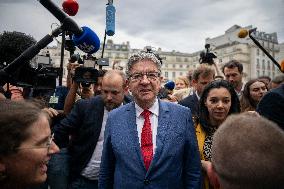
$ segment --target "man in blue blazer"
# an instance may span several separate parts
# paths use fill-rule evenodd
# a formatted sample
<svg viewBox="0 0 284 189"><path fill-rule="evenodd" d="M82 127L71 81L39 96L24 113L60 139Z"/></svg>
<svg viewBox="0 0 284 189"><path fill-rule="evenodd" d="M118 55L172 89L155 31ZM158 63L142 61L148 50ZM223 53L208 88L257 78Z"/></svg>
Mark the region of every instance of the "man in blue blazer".
<svg viewBox="0 0 284 189"><path fill-rule="evenodd" d="M110 112L106 126L104 144L100 170L99 183L99 189L115 188L120 189L128 188L135 189L139 188L170 189L189 188L194 189L200 188L201 176L201 166L195 133L190 110L177 104L161 101L156 98L160 88L162 77L160 76L161 70L161 62L157 56L150 52L141 52L130 57L127 67L128 85L135 101Z"/></svg>
<svg viewBox="0 0 284 189"><path fill-rule="evenodd" d="M70 178L69 189L86 189L90 188L94 189L98 188L98 180L103 143L104 137L104 133L107 117L110 111L130 101L125 95L128 91L125 75L119 71L115 70L109 70L104 76L102 80L102 94L91 98L78 101L75 105L70 114L52 129L55 135L55 140L60 147L66 147L69 136L72 135L72 138L68 147L68 151L70 156Z"/></svg>

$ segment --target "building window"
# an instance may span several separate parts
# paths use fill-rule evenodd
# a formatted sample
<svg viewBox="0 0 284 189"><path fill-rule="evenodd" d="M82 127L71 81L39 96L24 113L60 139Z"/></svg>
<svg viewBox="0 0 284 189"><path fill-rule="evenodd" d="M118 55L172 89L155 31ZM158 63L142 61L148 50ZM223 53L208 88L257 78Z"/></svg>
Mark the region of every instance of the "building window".
<svg viewBox="0 0 284 189"><path fill-rule="evenodd" d="M168 76L168 72L166 70L165 75L166 79Z"/></svg>
<svg viewBox="0 0 284 189"><path fill-rule="evenodd" d="M267 69L270 70L270 61L268 59L267 64Z"/></svg>
<svg viewBox="0 0 284 189"><path fill-rule="evenodd" d="M258 69L257 71L257 77L261 76L260 75L260 71Z"/></svg>
<svg viewBox="0 0 284 189"><path fill-rule="evenodd" d="M173 64L173 68L175 68L175 64Z"/></svg>
<svg viewBox="0 0 284 189"><path fill-rule="evenodd" d="M260 68L259 59L257 59L257 61L256 68L259 69Z"/></svg>
<svg viewBox="0 0 284 189"><path fill-rule="evenodd" d="M259 55L259 49L257 49L257 55Z"/></svg>
<svg viewBox="0 0 284 189"><path fill-rule="evenodd" d="M262 75L265 75L265 70L263 70L262 73Z"/></svg>
<svg viewBox="0 0 284 189"><path fill-rule="evenodd" d="M183 65L181 64L178 66L181 68L183 68Z"/></svg>
<svg viewBox="0 0 284 189"><path fill-rule="evenodd" d="M276 65L272 64L272 70L275 71L275 66Z"/></svg>
<svg viewBox="0 0 284 189"><path fill-rule="evenodd" d="M185 58L184 61L187 62L188 62L188 58Z"/></svg>
<svg viewBox="0 0 284 189"><path fill-rule="evenodd" d="M183 72L179 72L179 75L182 76L183 74Z"/></svg>
<svg viewBox="0 0 284 189"><path fill-rule="evenodd" d="M175 78L176 76L175 72L172 72L172 77Z"/></svg>
<svg viewBox="0 0 284 189"><path fill-rule="evenodd" d="M265 69L265 60L262 60L262 69Z"/></svg>
<svg viewBox="0 0 284 189"><path fill-rule="evenodd" d="M189 68L189 65L186 65L186 68Z"/></svg>

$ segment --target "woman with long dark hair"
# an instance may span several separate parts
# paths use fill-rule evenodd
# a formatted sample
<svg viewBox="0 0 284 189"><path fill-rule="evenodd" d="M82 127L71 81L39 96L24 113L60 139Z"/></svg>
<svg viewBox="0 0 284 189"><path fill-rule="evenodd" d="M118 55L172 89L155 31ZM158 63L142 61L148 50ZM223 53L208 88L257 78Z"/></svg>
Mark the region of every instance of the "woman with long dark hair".
<svg viewBox="0 0 284 189"><path fill-rule="evenodd" d="M200 107L199 112L200 110L199 122L196 127L196 132L200 154L201 161L203 170L206 171L206 165L207 161L211 161L211 148L213 136L214 133L217 129L230 114L236 113L240 113L240 105L238 97L232 85L228 82L224 80L217 80L208 84L205 88L201 96L199 103ZM209 184L207 177L205 176L204 184L203 188L207 189L212 188Z"/></svg>
<svg viewBox="0 0 284 189"><path fill-rule="evenodd" d="M267 86L264 82L264 81L257 79L253 79L251 80L250 80L245 84L243 93L240 99L241 108L241 112L250 111L255 111L257 106L261 99L265 94L268 90Z"/></svg>

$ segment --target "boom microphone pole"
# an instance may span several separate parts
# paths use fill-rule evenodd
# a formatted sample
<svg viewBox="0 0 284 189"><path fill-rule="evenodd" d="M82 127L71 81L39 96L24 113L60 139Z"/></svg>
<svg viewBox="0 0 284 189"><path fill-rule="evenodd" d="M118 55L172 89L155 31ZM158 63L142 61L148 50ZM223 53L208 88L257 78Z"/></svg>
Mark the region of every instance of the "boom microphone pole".
<svg viewBox="0 0 284 189"><path fill-rule="evenodd" d="M241 29L238 34L239 39L240 38L245 38L248 34L249 36L256 45L269 57L274 64L275 65L277 66L280 71L284 73L284 61L282 61L280 65L266 50L251 34L255 32L257 28L254 28L249 30L243 29Z"/></svg>
<svg viewBox="0 0 284 189"><path fill-rule="evenodd" d="M92 54L98 51L100 47L100 41L96 33L89 28L85 26L81 28L78 26L76 22L72 19L65 13L56 5L51 1L49 0L38 0L45 8L49 10L49 12L53 14L62 24L62 26L63 30L72 32L74 34L73 36L73 40L75 44L78 48L86 53L91 54Z"/></svg>

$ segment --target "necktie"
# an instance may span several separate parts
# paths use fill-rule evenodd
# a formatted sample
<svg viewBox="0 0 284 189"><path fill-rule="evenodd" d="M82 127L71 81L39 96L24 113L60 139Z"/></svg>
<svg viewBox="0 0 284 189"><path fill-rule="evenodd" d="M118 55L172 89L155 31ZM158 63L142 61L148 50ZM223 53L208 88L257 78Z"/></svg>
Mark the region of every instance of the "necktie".
<svg viewBox="0 0 284 189"><path fill-rule="evenodd" d="M147 171L149 167L153 157L153 150L152 133L151 129L150 116L151 112L150 111L146 109L141 114L144 118L145 119L142 130L141 139L141 146L142 154L144 162L144 164Z"/></svg>

